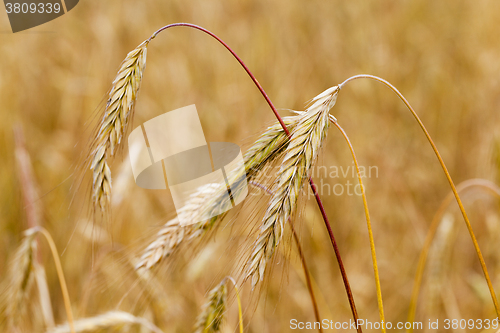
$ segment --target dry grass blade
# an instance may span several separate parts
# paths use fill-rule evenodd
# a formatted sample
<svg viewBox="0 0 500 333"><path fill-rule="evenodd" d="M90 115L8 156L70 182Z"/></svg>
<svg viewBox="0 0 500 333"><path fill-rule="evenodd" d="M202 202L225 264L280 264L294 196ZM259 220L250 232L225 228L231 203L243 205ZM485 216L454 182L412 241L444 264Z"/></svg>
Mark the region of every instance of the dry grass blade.
<svg viewBox="0 0 500 333"><path fill-rule="evenodd" d="M197 318L194 330L195 333L213 333L220 332L221 327L225 310L226 310L227 290L227 279L225 278L219 285L210 291L206 303L202 306L202 311Z"/></svg>
<svg viewBox="0 0 500 333"><path fill-rule="evenodd" d="M2 300L2 306L5 310L4 312L8 323L10 326L15 325L15 320L20 318L20 316L28 302L26 302L26 298L32 286L34 278L34 259L36 248L36 237L38 230L37 228L32 228L25 231L24 237L11 262L8 280L8 286L6 291Z"/></svg>
<svg viewBox="0 0 500 333"><path fill-rule="evenodd" d="M142 78L146 65L146 60L147 48L149 41L145 41L128 54L122 64L113 82L103 116L99 124L95 136L92 141L90 155L87 160L90 162L90 168L93 172L93 189L92 194L94 207L100 207L101 211L105 211L106 207L109 205L111 192L111 173L107 159L111 156L113 156L120 145L133 116L135 103L140 86Z"/></svg>
<svg viewBox="0 0 500 333"><path fill-rule="evenodd" d="M150 269L172 254L177 247L187 238L191 239L202 236L206 231L210 230L217 221L223 218L224 214L194 224L188 225L181 225L177 217L167 222L157 234L155 238L147 247L144 251L139 261L136 265L136 269ZM258 176L259 172L269 163L281 156L288 141L287 136L280 124L277 122L266 130L252 146L244 153L245 168L248 181ZM180 214L186 214L182 220L194 220L199 216L209 214L211 210L222 205L230 205L223 195L227 191L226 187L218 184L209 184L200 188L191 197L190 201L181 209ZM283 119L286 124L289 128L293 129L300 118L299 116L290 116ZM231 180L240 179L244 175L236 174L230 174ZM236 186L237 191L240 187Z"/></svg>
<svg viewBox="0 0 500 333"><path fill-rule="evenodd" d="M144 318L138 317L126 312L118 311L112 311L104 314L93 317L76 320L74 323L75 328L75 332L97 332L105 330L114 329L114 330L124 328L133 325L139 325L154 333L162 333L162 331L152 323ZM64 324L47 331L47 333L69 333L70 331L68 324Z"/></svg>
<svg viewBox="0 0 500 333"><path fill-rule="evenodd" d="M274 194L271 198L265 214L258 239L254 247L247 269L246 278L252 277L252 285L254 286L263 278L267 263L272 257L282 237L284 226L295 211L299 193L304 183L309 177L310 171L325 137L329 126L329 111L336 101L338 90L337 86L330 88L314 98L306 111L298 116L299 120L291 132L290 140L285 152L285 156L273 187Z"/></svg>

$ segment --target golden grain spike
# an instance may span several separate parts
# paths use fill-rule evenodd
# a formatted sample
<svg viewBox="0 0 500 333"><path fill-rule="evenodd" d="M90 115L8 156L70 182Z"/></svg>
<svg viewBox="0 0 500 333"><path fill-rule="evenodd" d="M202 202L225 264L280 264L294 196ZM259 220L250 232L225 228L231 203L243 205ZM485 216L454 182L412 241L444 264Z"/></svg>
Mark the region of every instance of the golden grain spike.
<svg viewBox="0 0 500 333"><path fill-rule="evenodd" d="M259 235L252 252L247 268L246 277L251 278L253 287L263 279L267 263L272 257L281 240L285 224L294 215L300 190L309 177L312 166L317 157L320 148L326 136L329 125L329 111L336 101L339 88L335 86L328 89L314 98L305 112L300 114L298 124L291 130L290 140L285 152L285 156L273 186L273 192L261 226Z"/></svg>
<svg viewBox="0 0 500 333"><path fill-rule="evenodd" d="M114 156L117 150L121 145L127 130L133 117L134 107L144 71L146 66L146 60L148 41L145 41L127 55L122 63L113 83L102 119L98 126L97 134L92 143L91 155L88 159L92 161L90 167L93 172L93 190L92 192L94 207L100 207L101 211L105 211L110 202L111 188L111 173L107 160L109 156Z"/></svg>

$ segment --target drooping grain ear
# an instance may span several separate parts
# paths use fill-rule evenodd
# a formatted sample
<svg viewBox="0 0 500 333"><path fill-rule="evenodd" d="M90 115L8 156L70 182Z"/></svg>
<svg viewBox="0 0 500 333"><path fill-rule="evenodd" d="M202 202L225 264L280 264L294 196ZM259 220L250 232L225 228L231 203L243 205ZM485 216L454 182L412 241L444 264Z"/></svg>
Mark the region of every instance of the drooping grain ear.
<svg viewBox="0 0 500 333"><path fill-rule="evenodd" d="M299 119L296 126L292 129L290 139L285 151L285 155L272 190L274 194L272 195L261 226L259 235L252 252L251 257L246 269L246 278L251 278L253 287L263 279L267 263L272 257L276 248L281 241L285 224L293 215L296 209L298 197L304 183L310 176L310 171L326 136L329 125L329 111L336 101L339 89L335 86L325 91L314 98L305 112L299 115Z"/></svg>
<svg viewBox="0 0 500 333"><path fill-rule="evenodd" d="M102 117L98 125L98 128L91 144L91 148L87 159L90 163L90 168L93 172L92 193L92 198L94 206L104 212L109 207L111 192L111 172L109 167L108 158L114 156L117 150L123 143L123 138L127 131L134 113L134 107L146 65L147 48L149 41L145 41L129 53L124 60L113 82L109 93L109 97Z"/></svg>

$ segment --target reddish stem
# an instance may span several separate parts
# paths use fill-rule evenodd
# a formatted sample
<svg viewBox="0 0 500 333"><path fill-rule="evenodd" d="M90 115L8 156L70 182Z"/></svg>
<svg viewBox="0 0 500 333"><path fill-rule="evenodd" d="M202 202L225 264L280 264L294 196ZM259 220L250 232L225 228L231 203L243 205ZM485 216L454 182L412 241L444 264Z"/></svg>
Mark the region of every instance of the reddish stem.
<svg viewBox="0 0 500 333"><path fill-rule="evenodd" d="M169 28L179 26L185 26L199 30L211 36L219 42L229 51L245 70L259 90L267 102L286 134L290 137L290 133L274 105L265 91L253 74L241 59L226 43L213 33L202 27L188 23L175 23L163 27L156 31L148 40L149 41L156 37L161 32ZM319 195L315 184L311 178L309 178L309 182L317 203L320 210L332 244L339 267L354 319L357 323L358 316L353 296L347 276L340 253L330 223ZM357 327L357 331L362 332L361 327Z"/></svg>

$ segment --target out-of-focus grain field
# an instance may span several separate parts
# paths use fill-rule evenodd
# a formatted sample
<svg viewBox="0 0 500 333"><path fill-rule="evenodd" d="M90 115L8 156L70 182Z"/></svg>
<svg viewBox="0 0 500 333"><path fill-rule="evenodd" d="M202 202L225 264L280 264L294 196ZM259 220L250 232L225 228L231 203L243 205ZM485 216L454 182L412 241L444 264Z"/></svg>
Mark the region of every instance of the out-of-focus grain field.
<svg viewBox="0 0 500 333"><path fill-rule="evenodd" d="M213 31L234 49L253 72L283 116L291 114L286 109L303 110L308 99L353 75L365 73L381 76L395 85L410 101L434 139L456 184L477 177L500 185L500 45L498 41L500 3L496 1L297 1L293 0L197 1L82 0L75 9L58 19L25 32L12 34L5 11L0 14L0 280L5 280L11 259L28 225L14 149L14 127L22 126L33 169L42 224L52 235L60 252L75 318L82 318L118 309L149 319L166 332L189 332L207 292L237 268L236 250L249 245L245 235L231 225L259 225L250 213L228 221L207 241L183 248L155 272L155 295L134 276L131 262L166 220L176 215L169 191L148 191L135 186L125 150L113 161L113 203L109 221L94 220L90 210L90 169L79 186L81 170L78 165L86 151L94 116L102 111L107 92L124 56L161 26L176 22L192 22ZM344 87L332 112L351 138L360 164L373 172L364 180L373 224L387 322L406 320L418 257L432 219L451 188L417 123L394 93L375 81L357 80ZM275 118L257 89L229 53L207 35L185 28L173 28L159 35L149 46L147 65L138 99L133 128L161 113L195 103L208 141L231 141L246 149ZM350 152L339 132L332 126L317 165L326 167L314 174L347 270L360 317L374 322L379 320L366 225L361 196L351 195L356 184ZM447 209L448 232L441 230L425 273L416 318L426 324L429 319L490 319L496 316L474 249L455 201ZM250 282L242 286L245 332L289 332L291 319L314 321L313 311L294 244L288 239L263 290L252 294ZM306 197L297 216L298 230L311 273L322 318L347 322L351 315L335 257L315 201ZM496 291L500 294L500 209L498 199L477 186L463 193L463 201L477 236ZM39 246L46 273L56 325L67 321L57 275L46 241L40 238ZM30 292L26 324L32 331L44 331L37 291ZM224 332L234 332L237 327L237 309L232 288ZM256 205L265 206L265 198Z"/></svg>

